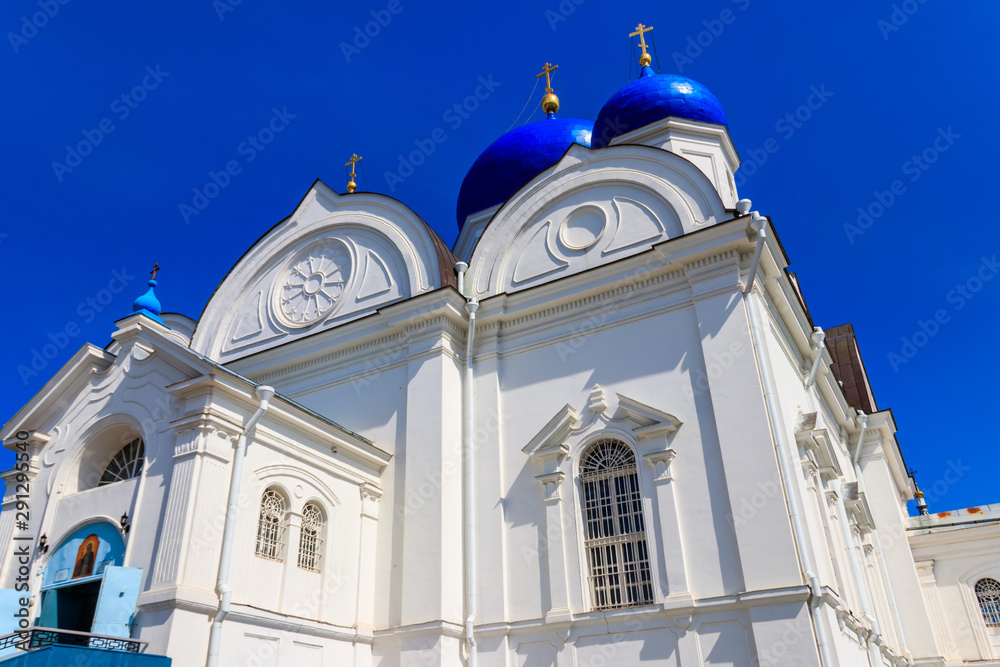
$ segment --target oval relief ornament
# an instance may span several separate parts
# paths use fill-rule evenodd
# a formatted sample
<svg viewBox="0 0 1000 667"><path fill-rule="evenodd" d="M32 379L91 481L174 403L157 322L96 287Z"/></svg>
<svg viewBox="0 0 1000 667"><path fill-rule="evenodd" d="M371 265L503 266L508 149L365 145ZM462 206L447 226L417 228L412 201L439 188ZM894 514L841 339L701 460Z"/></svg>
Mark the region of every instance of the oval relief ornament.
<svg viewBox="0 0 1000 667"><path fill-rule="evenodd" d="M295 257L290 267L278 280L276 292L276 304L279 317L286 324L293 327L304 327L316 323L333 311L343 293L351 272L351 255L344 243L332 240L327 240L306 248Z"/></svg>

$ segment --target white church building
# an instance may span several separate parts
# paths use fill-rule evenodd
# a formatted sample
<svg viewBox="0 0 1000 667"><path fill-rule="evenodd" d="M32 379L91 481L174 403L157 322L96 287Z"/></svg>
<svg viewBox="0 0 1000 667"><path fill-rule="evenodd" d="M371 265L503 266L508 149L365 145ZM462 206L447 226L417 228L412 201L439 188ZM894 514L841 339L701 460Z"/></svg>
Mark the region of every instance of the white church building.
<svg viewBox="0 0 1000 667"><path fill-rule="evenodd" d="M706 87L684 76L655 73L643 46L640 76L612 95L595 121L555 116L560 102L549 88L542 104L548 118L513 129L487 148L470 169L458 197L459 238L452 250L403 202L349 185L344 194L317 180L293 210L239 258L196 320L161 310L152 281L104 348L85 344L0 431L18 466L4 474L0 569L5 630L0 663L193 666L396 667L809 666L1000 665L1000 505L908 517L907 502L919 495L899 449L893 412L876 406L852 327L817 327L771 220L738 195L733 175L741 164L721 105ZM29 530L19 514L28 500L32 511Z"/></svg>

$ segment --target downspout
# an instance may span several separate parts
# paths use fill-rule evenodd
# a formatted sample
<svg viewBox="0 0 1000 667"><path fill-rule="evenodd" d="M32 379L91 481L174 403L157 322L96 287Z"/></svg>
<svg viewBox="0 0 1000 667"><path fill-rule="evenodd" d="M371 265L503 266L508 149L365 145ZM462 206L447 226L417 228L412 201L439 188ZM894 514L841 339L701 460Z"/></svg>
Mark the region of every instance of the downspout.
<svg viewBox="0 0 1000 667"><path fill-rule="evenodd" d="M811 339L815 347L816 352L806 385L808 389L815 383L817 375L822 359L823 345L825 338L825 332L819 327L815 327L811 335Z"/></svg>
<svg viewBox="0 0 1000 667"><path fill-rule="evenodd" d="M823 667L834 667L830 652L828 637L819 606L822 601L822 593L807 546L801 520L798 499L795 492L795 481L788 460L786 436L779 417L777 399L774 393L772 376L765 350L761 331L751 290L760 260L766 233L767 219L754 212L750 225L758 234L748 284L744 291L744 299L750 324L751 340L760 374L769 421L778 452L778 460L788 503L794 537L802 569L810 589L810 608Z"/></svg>
<svg viewBox="0 0 1000 667"><path fill-rule="evenodd" d="M228 584L229 573L243 465L249 432L253 430L266 411L270 400L274 395L274 389L268 386L257 386L256 393L259 403L259 407L243 428L238 440L234 454L232 475L227 508L216 590L219 597L219 607L210 631L209 650L206 667L216 667L219 662L222 624L229 612L232 592Z"/></svg>
<svg viewBox="0 0 1000 667"><path fill-rule="evenodd" d="M475 532L475 474L473 437L474 433L474 353L475 318L479 305L475 299L467 298L466 308L468 316L464 385L465 395L465 427L464 431L466 471L465 500L465 535L467 579L467 617L465 623L465 637L467 645L469 667L476 667L478 657L474 629L478 605L477 586L477 560ZM462 261L455 266L458 277L459 291L464 295L464 280L468 265Z"/></svg>
<svg viewBox="0 0 1000 667"><path fill-rule="evenodd" d="M905 631L901 621L891 581L881 545L879 533L877 529L873 531L874 544L887 594L889 605L899 637L900 646L909 666L913 667L914 663L912 655L908 648L905 636ZM861 427L853 461L855 471L859 486L859 490L864 494L865 486L860 461L860 453L863 447L867 428L868 416L860 412L857 417Z"/></svg>

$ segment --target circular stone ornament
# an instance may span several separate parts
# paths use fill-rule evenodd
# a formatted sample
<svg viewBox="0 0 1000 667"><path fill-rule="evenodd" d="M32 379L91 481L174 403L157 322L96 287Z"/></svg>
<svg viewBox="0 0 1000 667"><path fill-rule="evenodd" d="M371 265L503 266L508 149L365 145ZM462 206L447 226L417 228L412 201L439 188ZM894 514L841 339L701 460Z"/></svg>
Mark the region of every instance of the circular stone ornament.
<svg viewBox="0 0 1000 667"><path fill-rule="evenodd" d="M344 291L351 274L352 264L350 252L345 244L339 240L327 239L303 249L293 258L288 269L278 276L274 288L276 314L284 324L297 328L306 327L316 323L333 311Z"/></svg>
<svg viewBox="0 0 1000 667"><path fill-rule="evenodd" d="M559 231L559 241L568 251L579 252L584 251L592 247L602 237L607 225L607 216L604 210L596 206L588 205L579 208L572 212L562 224Z"/></svg>

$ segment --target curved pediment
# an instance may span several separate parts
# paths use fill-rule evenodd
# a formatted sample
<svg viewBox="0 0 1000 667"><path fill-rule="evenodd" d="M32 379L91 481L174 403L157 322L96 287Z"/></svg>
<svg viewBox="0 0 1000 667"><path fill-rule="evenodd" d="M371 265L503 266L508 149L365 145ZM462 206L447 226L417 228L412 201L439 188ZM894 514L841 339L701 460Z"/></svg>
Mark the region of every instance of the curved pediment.
<svg viewBox="0 0 1000 667"><path fill-rule="evenodd" d="M193 336L191 348L215 360L230 361L371 313L382 306L454 283L454 257L436 234L411 210L393 198L371 193L338 194L318 180L291 216L264 235L240 260L219 286L204 311Z"/></svg>
<svg viewBox="0 0 1000 667"><path fill-rule="evenodd" d="M595 150L573 145L556 166L533 179L496 212L477 244L471 262L473 296L480 299L500 293L511 293L635 254L653 245L731 218L712 183L694 164L670 152L652 147L627 145Z"/></svg>

